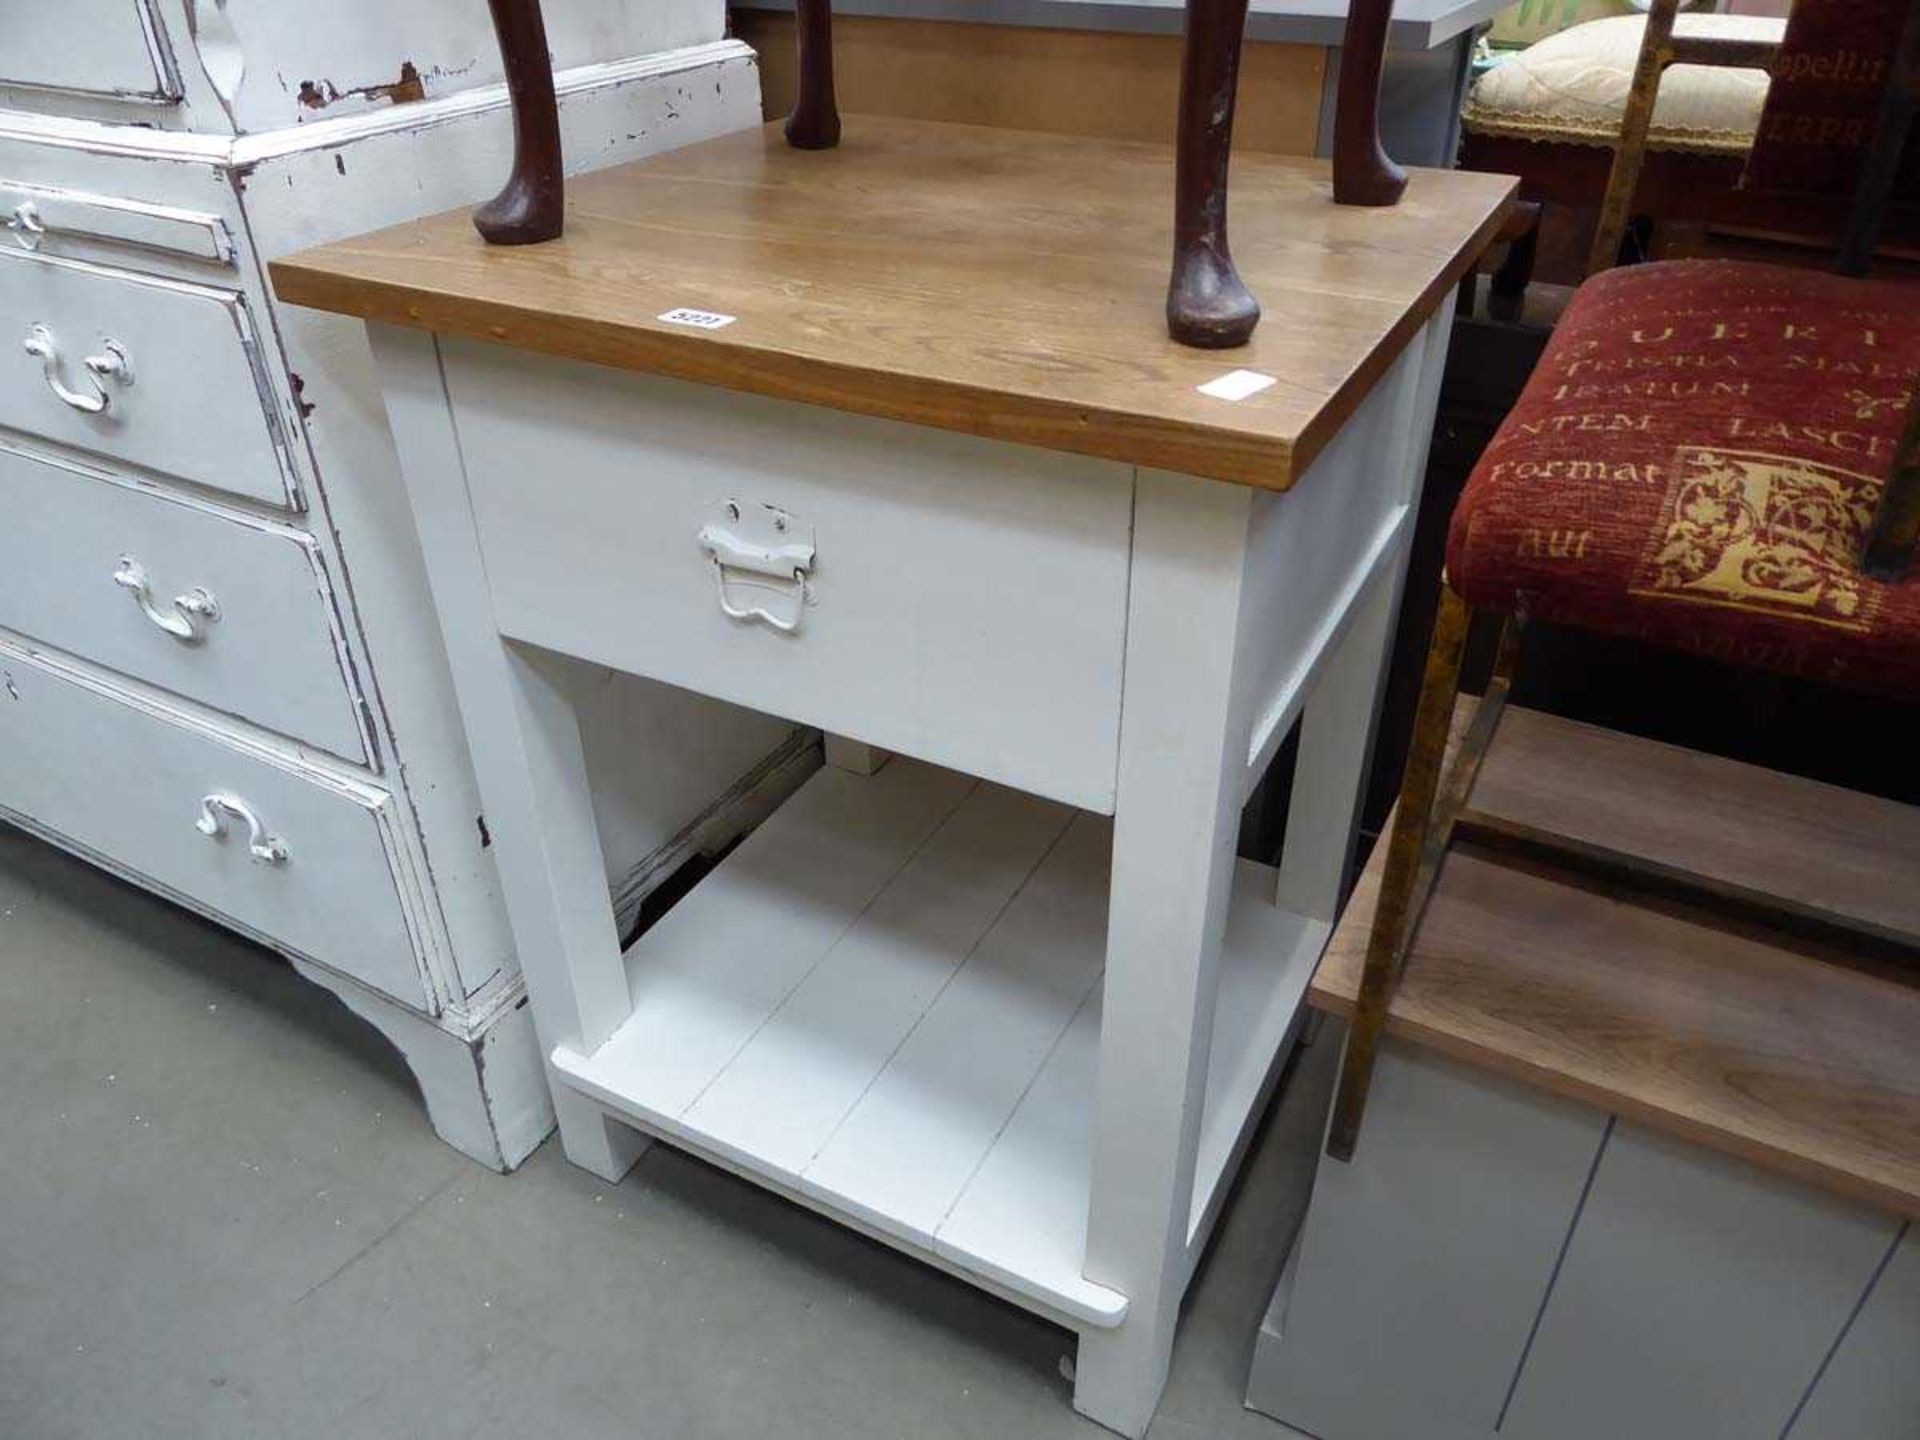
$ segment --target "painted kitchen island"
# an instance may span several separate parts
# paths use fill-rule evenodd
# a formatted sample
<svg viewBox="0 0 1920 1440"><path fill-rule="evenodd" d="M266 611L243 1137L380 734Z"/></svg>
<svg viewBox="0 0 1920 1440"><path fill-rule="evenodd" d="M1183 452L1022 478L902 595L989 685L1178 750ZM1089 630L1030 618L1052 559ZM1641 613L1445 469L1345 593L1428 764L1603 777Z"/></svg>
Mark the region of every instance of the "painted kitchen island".
<svg viewBox="0 0 1920 1440"><path fill-rule="evenodd" d="M561 241L489 250L460 213L320 248L274 265L282 299L367 319L485 799L569 1157L614 1180L659 1136L1077 1332L1077 1407L1123 1434L1144 1432L1165 1379L1179 1305L1290 1039L1337 904L1437 396L1454 286L1503 217L1512 186L1492 176L1420 171L1394 210L1337 209L1321 161L1242 156L1234 212L1241 270L1267 310L1251 344L1224 354L1173 345L1161 319L1172 154L1157 146L852 116L837 150L792 151L770 127L577 181ZM826 729L831 762L623 955L607 899L574 713L553 679L554 655L585 659ZM1278 871L1234 859L1239 811L1297 721L1302 729L1285 859Z"/></svg>

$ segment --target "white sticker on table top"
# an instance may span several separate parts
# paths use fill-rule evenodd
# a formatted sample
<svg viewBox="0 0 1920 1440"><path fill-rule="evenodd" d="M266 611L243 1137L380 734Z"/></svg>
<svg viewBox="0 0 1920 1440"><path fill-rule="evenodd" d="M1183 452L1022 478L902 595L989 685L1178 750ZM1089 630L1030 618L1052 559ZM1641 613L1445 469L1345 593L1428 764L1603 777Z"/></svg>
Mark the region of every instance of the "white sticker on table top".
<svg viewBox="0 0 1920 1440"><path fill-rule="evenodd" d="M1276 377L1247 369L1237 369L1196 387L1199 392L1213 397L1231 401L1243 400L1276 384Z"/></svg>
<svg viewBox="0 0 1920 1440"><path fill-rule="evenodd" d="M708 330L717 330L735 322L736 316L681 306L656 316L659 321Z"/></svg>

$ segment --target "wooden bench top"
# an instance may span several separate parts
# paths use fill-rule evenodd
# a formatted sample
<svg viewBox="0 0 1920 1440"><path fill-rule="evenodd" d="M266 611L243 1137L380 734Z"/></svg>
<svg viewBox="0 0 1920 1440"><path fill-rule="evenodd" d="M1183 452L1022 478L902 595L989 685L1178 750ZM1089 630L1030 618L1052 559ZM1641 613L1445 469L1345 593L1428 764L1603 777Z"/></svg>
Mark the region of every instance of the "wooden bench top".
<svg viewBox="0 0 1920 1440"><path fill-rule="evenodd" d="M463 210L302 252L270 266L277 293L290 303L793 400L1274 489L1289 488L1484 248L1511 201L1516 181L1478 173L1416 170L1398 207L1368 210L1331 204L1327 162L1247 153L1233 158L1230 234L1241 272L1265 311L1252 343L1228 352L1186 349L1167 338L1162 310L1171 248L1173 161L1168 147L958 125L849 116L838 149L793 151L771 124L570 181L566 235L544 246L487 247ZM1242 368L1273 377L1273 385L1236 402L1196 388ZM736 317L720 330L694 329L658 318L682 307Z"/></svg>
<svg viewBox="0 0 1920 1440"><path fill-rule="evenodd" d="M1447 857L1390 1011L1388 1033L1908 1216L1920 1216L1920 979L1898 980L1835 963L1813 944L1675 907L1610 895L1599 885L1458 846ZM1363 874L1311 985L1308 1003L1343 1016L1353 1011L1386 848L1380 844ZM1508 759L1548 765L1556 776L1580 778L1583 728L1510 708L1486 764L1493 773L1508 724L1519 718ZM1646 797L1646 835L1670 833L1661 813L1690 805L1687 794L1669 789ZM1614 736L1602 769L1622 769L1619 747L1648 744ZM1737 841L1734 864L1755 867L1751 844ZM1673 757L1652 752L1645 764L1656 772L1672 769ZM1767 806L1767 800L1743 769L1745 798ZM1497 804L1511 778L1473 796ZM1789 810L1802 783L1779 776ZM1800 856L1809 870L1824 865L1817 852Z"/></svg>

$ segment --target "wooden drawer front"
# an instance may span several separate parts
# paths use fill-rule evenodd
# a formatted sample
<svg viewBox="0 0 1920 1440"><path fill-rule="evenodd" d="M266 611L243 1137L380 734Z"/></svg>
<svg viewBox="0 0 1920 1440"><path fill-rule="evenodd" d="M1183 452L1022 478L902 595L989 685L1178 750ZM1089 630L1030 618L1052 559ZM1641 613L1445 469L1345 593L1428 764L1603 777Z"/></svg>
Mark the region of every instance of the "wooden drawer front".
<svg viewBox="0 0 1920 1440"><path fill-rule="evenodd" d="M181 90L173 76L149 0L6 0L0 19L0 82L134 99L175 100Z"/></svg>
<svg viewBox="0 0 1920 1440"><path fill-rule="evenodd" d="M1111 810L1114 793L1133 485L1127 466L470 344L445 341L446 367L499 627L506 634L837 732L1089 809ZM715 564L698 537L730 498L750 513L774 505L814 538L811 598L794 633L723 614Z"/></svg>
<svg viewBox="0 0 1920 1440"><path fill-rule="evenodd" d="M262 398L272 393L258 362L253 329L243 298L233 292L6 248L0 251L0 322L5 323L5 363L0 366L0 426L59 441L276 505L290 503L272 415ZM87 361L109 359L117 352L124 357L131 382L93 375ZM57 358L52 364L26 347L51 343ZM105 394L106 408L96 414L77 407Z"/></svg>
<svg viewBox="0 0 1920 1440"><path fill-rule="evenodd" d="M117 483L0 446L0 573L12 578L0 590L0 625L360 763L368 759L356 701L348 678L320 557L312 538L286 527L219 512L179 497Z"/></svg>
<svg viewBox="0 0 1920 1440"><path fill-rule="evenodd" d="M425 1007L427 992L397 878L396 804L386 791L342 772L307 765L240 734L224 735L202 727L150 697L121 692L55 657L33 654L24 640L0 635L0 811L10 811L210 909L283 948L297 951L416 1007ZM211 809L222 833L210 836L200 829L213 796L228 797L259 817L262 845L283 844L286 858L276 862L253 857L245 815L219 804Z"/></svg>

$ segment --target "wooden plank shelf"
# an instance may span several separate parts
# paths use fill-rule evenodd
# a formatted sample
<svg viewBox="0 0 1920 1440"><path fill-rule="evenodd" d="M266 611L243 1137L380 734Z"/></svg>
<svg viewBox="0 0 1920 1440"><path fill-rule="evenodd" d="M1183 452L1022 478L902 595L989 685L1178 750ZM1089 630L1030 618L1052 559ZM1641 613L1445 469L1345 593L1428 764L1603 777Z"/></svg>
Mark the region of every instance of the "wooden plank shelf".
<svg viewBox="0 0 1920 1440"><path fill-rule="evenodd" d="M1907 944L1920 942L1920 808L1517 707L1509 710L1477 779L1466 823L1506 838L1550 841L1603 864L1631 856L1661 876L1724 899L1781 905L1802 919Z"/></svg>
<svg viewBox="0 0 1920 1440"><path fill-rule="evenodd" d="M1082 1275L1089 1199L1111 821L899 757L871 777L823 769L626 953L634 1012L593 1055L555 1051L560 1078L617 1116L1077 1329L1115 1327L1126 1317L1127 1297ZM1190 1229L1201 1234L1271 1084L1329 926L1276 906L1274 871L1243 861L1236 875L1213 1032Z"/></svg>
<svg viewBox="0 0 1920 1440"><path fill-rule="evenodd" d="M1390 1033L1907 1216L1920 1215L1920 977L1858 969L1815 942L1716 917L1708 911L1621 894L1602 883L1458 844L1446 859L1389 1013ZM1850 827L1882 801L1834 801L1827 787L1727 761L1683 761L1648 742L1614 734L1592 749L1585 728L1510 707L1483 769L1484 799L1501 813L1526 813L1602 842L1627 844L1626 826L1684 873L1751 890L1780 866L1759 851L1765 837L1826 836L1803 860L1798 892L1829 913L1870 914L1902 927L1899 856L1912 828L1904 816L1877 835ZM1377 846L1313 980L1309 1003L1336 1014L1351 1014L1378 892L1384 847ZM1708 815L1737 796L1742 834L1701 831L1695 803ZM1878 867L1896 892L1871 904L1857 877ZM1596 778L1660 781L1647 791L1598 795ZM1520 776L1533 776L1539 794L1521 795ZM1563 790L1545 812L1535 802L1552 790Z"/></svg>

